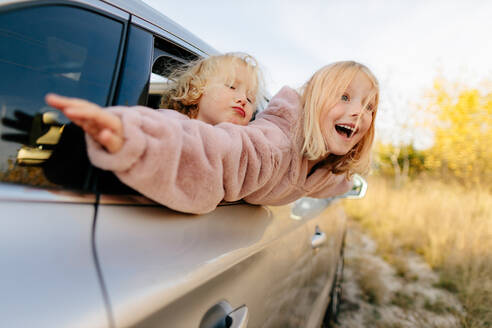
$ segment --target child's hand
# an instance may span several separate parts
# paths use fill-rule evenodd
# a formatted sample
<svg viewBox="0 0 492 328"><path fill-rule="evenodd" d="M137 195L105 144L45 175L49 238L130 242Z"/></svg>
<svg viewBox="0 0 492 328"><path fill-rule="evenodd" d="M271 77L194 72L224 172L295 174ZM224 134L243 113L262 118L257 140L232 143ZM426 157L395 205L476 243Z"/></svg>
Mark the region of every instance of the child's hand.
<svg viewBox="0 0 492 328"><path fill-rule="evenodd" d="M79 126L96 141L106 148L109 153L116 153L122 148L124 141L123 126L119 117L109 112L103 110L98 105L82 99L65 97L54 94L47 94L45 98L46 103L51 106L62 111L64 115L74 123Z"/></svg>

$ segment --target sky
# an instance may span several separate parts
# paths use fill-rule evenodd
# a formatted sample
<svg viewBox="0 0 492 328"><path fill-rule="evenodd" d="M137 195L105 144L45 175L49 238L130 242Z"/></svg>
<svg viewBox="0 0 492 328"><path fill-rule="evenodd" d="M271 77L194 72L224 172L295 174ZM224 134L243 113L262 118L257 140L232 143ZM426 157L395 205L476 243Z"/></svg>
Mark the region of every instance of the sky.
<svg viewBox="0 0 492 328"><path fill-rule="evenodd" d="M143 0L199 37L221 52L242 51L251 54L259 61L264 72L268 90L273 96L284 84L296 88L301 86L316 70L329 63L341 60L354 60L364 63L373 71L379 80L381 88L381 99L377 123L377 136L385 142L400 143L413 142L417 148L426 148L432 144L432 133L414 123L419 120L415 107L422 103L425 92L431 88L435 78L439 76L453 82L461 82L474 88L485 80L492 80L492 0L410 0L406 1L364 0L307 0L303 1L283 0L241 0L235 1L213 0L186 0L186 6L175 0Z"/></svg>

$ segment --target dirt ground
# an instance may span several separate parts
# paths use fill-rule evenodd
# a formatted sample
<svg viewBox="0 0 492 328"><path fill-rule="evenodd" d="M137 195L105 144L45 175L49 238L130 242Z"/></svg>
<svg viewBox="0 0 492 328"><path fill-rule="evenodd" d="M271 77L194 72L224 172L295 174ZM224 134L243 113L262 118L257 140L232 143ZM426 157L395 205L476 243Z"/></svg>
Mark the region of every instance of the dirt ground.
<svg viewBox="0 0 492 328"><path fill-rule="evenodd" d="M461 327L460 314L463 310L456 298L448 291L435 287L439 280L437 274L416 254L406 254L384 260L377 252L377 245L355 222L350 221L346 238L345 255L345 264L342 300L338 324L334 327L343 328L373 327L380 328L404 328L409 327L442 328Z"/></svg>

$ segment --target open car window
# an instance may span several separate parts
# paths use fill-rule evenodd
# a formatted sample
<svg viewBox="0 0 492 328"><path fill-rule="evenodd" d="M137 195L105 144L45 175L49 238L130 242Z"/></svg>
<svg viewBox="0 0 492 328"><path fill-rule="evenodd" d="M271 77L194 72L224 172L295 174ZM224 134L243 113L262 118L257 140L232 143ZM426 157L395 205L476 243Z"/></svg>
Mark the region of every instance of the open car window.
<svg viewBox="0 0 492 328"><path fill-rule="evenodd" d="M182 48L162 39L155 37L154 40L154 44L152 66L150 79L149 96L148 94L147 106L153 108L159 108L162 95L165 89L165 86L171 73L178 68L194 60L198 60L198 56Z"/></svg>

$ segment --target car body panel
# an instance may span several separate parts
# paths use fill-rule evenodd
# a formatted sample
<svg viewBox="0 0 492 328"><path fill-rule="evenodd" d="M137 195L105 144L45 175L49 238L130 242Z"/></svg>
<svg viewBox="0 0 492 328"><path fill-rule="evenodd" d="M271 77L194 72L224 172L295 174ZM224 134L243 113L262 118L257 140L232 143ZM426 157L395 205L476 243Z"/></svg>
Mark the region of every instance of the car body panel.
<svg viewBox="0 0 492 328"><path fill-rule="evenodd" d="M52 195L36 196L49 192L32 188L26 189L22 187L1 184L0 189L0 206L1 210L0 231L0 288L2 295L0 324L4 327L108 327L108 320L97 273L94 264L91 243L91 238L94 213L94 204L88 203L89 197L79 198L75 195ZM22 188L24 193L19 195Z"/></svg>
<svg viewBox="0 0 492 328"><path fill-rule="evenodd" d="M105 2L126 11L139 18L141 20L136 20L132 21L142 26L151 29L165 30L166 32L179 39L191 46L202 53L208 55L218 54L218 51L170 19L163 14L157 11L142 1L128 0L116 0L106 1ZM141 21L146 22L154 26L154 28L150 27Z"/></svg>
<svg viewBox="0 0 492 328"><path fill-rule="evenodd" d="M337 261L341 255L340 253L343 246L343 240L346 227L346 217L342 206L336 201L327 203L325 211L308 222L307 227L310 235L314 236L316 231L320 231L326 235L326 241L317 249L312 257L312 275L310 281L310 287L314 296L310 303L310 317L305 327L320 327L324 314L330 300L330 293L335 273Z"/></svg>
<svg viewBox="0 0 492 328"><path fill-rule="evenodd" d="M142 326L149 327L172 323L172 327L187 327L198 322L208 309L224 298L235 308L245 304L250 312L252 326L273 327L284 321L285 327L307 322L310 303L319 295L318 286L312 284L311 260L314 253L320 251L311 249L310 238L306 226L328 221L324 226L332 226L331 230L341 229L344 222L344 213L330 210L322 219L292 217L292 205L280 206L257 206L239 205L221 206L209 215L188 215L153 206L131 206L103 205L99 207L96 243L103 273L115 320L118 326L127 326L143 321ZM187 304L187 316L178 316L178 304ZM323 248L336 247L340 240L330 234L328 246ZM334 269L331 256L323 264L331 275ZM302 311L294 312L284 310L295 308L300 309L301 301L306 305ZM328 302L325 294L322 302ZM254 286L245 290L244 286ZM339 250L327 250L334 253Z"/></svg>
<svg viewBox="0 0 492 328"><path fill-rule="evenodd" d="M194 215L187 215L158 207L100 206L98 215L97 246L108 291L114 311L115 321L123 326L134 323L159 310L179 298L240 263L265 248L275 233L272 229L282 226L285 232L301 225L297 222L290 222L289 218L274 220L271 211L264 207L245 205L220 206L211 214L198 216ZM121 213L125 213L125 218L123 223ZM114 229L116 220L118 229ZM134 269L128 271L129 266Z"/></svg>

